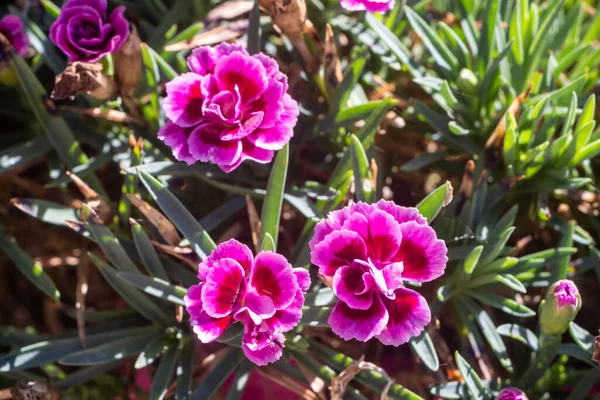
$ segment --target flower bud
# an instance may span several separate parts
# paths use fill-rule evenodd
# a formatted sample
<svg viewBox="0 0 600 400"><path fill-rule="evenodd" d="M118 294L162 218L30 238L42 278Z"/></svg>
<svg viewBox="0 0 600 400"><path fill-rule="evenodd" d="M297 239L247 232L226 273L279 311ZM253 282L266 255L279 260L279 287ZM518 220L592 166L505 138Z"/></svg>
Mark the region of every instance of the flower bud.
<svg viewBox="0 0 600 400"><path fill-rule="evenodd" d="M502 390L499 395L498 394L497 400L528 400L528 397L521 390L514 388L510 387Z"/></svg>
<svg viewBox="0 0 600 400"><path fill-rule="evenodd" d="M549 335L561 335L568 329L570 322L573 321L581 307L581 297L575 284L569 280L561 280L554 283L549 289L545 298L540 304L540 324L542 333Z"/></svg>
<svg viewBox="0 0 600 400"><path fill-rule="evenodd" d="M456 83L459 90L467 94L475 94L477 89L478 83L478 79L476 75L470 70L464 67L460 72Z"/></svg>

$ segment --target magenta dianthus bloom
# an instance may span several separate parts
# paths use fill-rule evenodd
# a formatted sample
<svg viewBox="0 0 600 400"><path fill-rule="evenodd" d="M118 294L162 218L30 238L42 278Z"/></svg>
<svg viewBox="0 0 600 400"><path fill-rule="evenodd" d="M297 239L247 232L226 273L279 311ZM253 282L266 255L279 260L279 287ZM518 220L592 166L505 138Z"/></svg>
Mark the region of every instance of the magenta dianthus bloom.
<svg viewBox="0 0 600 400"><path fill-rule="evenodd" d="M271 162L275 150L280 150L290 139L299 114L297 103L287 94L287 79L273 59L261 53L251 56L241 46L223 43L213 47L200 47L193 50L187 61L190 70L166 84L167 96L164 103L164 110L169 121L163 126L158 135L173 151L174 156L179 160L191 164L197 161L214 163L226 172L234 171L246 158L261 163Z"/></svg>
<svg viewBox="0 0 600 400"><path fill-rule="evenodd" d="M357 11L380 12L385 12L394 8L395 0L341 0L340 3L343 8L349 11Z"/></svg>
<svg viewBox="0 0 600 400"><path fill-rule="evenodd" d="M510 387L502 390L497 398L497 400L528 400L528 397L521 390L514 388Z"/></svg>
<svg viewBox="0 0 600 400"><path fill-rule="evenodd" d="M382 200L375 204L368 204L360 202L331 213L326 220L316 225L314 237L310 240L311 262L319 267L319 274L332 280L332 288L339 300L332 311L328 321L334 333L346 340L354 339L366 341L376 336L384 344L397 346L420 334L431 319L430 309L425 299L418 293L405 287L404 280L423 282L435 279L443 274L447 261L447 248L442 240L437 239L435 232L416 208L405 208L388 201Z"/></svg>
<svg viewBox="0 0 600 400"><path fill-rule="evenodd" d="M107 54L117 51L127 39L129 34L129 25L123 14L126 8L122 6L116 8L107 16L107 0L70 0L61 8L61 12L51 27L50 32L50 40L68 56L70 62L80 61L85 62L95 62Z"/></svg>
<svg viewBox="0 0 600 400"><path fill-rule="evenodd" d="M199 267L198 277L202 282L189 288L185 299L186 307L194 331L202 343L211 342L218 338L231 324L237 321L242 322L244 329L242 348L248 359L260 366L276 361L281 357L285 339L283 334L296 326L301 318L304 296L310 285L310 279L308 271L302 268L293 268L283 256L269 251L260 252L255 258L247 246L232 239L219 245Z"/></svg>
<svg viewBox="0 0 600 400"><path fill-rule="evenodd" d="M21 20L16 15L5 15L0 21L0 32L10 43L16 52L22 57L26 57L29 52L29 40L24 32Z"/></svg>

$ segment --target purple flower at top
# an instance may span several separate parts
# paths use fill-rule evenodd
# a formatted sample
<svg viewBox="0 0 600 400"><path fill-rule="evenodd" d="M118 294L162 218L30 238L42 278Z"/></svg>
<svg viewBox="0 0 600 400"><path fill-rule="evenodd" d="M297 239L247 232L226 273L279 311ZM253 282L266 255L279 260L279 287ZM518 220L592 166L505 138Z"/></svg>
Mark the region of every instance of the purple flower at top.
<svg viewBox="0 0 600 400"><path fill-rule="evenodd" d="M85 62L95 62L107 54L117 51L127 39L129 34L129 25L123 14L126 8L121 6L114 9L111 13L107 15L107 0L68 0L66 4L62 6L60 14L50 29L50 40L68 56L70 62L80 61Z"/></svg>
<svg viewBox="0 0 600 400"><path fill-rule="evenodd" d="M404 281L426 282L437 278L444 273L447 260L445 243L437 238L435 232L416 208L405 208L388 201L382 200L375 204L357 203L340 210L330 213L327 219L316 226L314 235L310 242L311 262L319 267L319 274L331 280L333 291L339 299L333 309L328 321L334 333L347 340L354 339L366 341L376 336L384 344L397 346L420 334L431 319L430 310L426 301L419 293L405 287Z"/></svg>
<svg viewBox="0 0 600 400"><path fill-rule="evenodd" d="M561 280L555 283L553 290L553 294L556 298L558 302L558 306L562 308L566 306L576 307L578 304L578 290L572 281L568 280Z"/></svg>
<svg viewBox="0 0 600 400"><path fill-rule="evenodd" d="M213 47L200 47L193 50L187 61L190 71L170 81L166 86L167 96L164 102L164 111L169 120L157 134L173 151L174 156L179 160L191 164L197 161L214 163L226 172L234 171L246 158L261 163L271 162L275 150L280 150L290 139L299 114L297 103L287 94L287 79L273 59L261 53L251 56L241 46L223 43Z"/></svg>
<svg viewBox="0 0 600 400"><path fill-rule="evenodd" d="M310 285L310 279L308 271L302 268L293 268L283 256L272 252L264 251L253 257L251 250L243 244L232 239L219 245L199 267L198 276L202 283L190 287L185 298L186 307L194 331L202 343L213 342L233 323L240 320L244 327L242 346L244 352L248 359L260 366L276 361L281 357L285 339L283 334L296 326L301 318L304 296Z"/></svg>
<svg viewBox="0 0 600 400"><path fill-rule="evenodd" d="M5 15L0 21L0 33L7 39L18 54L22 57L26 57L29 52L29 40L24 32L21 20L16 15Z"/></svg>
<svg viewBox="0 0 600 400"><path fill-rule="evenodd" d="M352 11L384 12L393 9L395 4L395 0L340 0L340 4L345 10Z"/></svg>
<svg viewBox="0 0 600 400"><path fill-rule="evenodd" d="M521 390L514 388L510 387L502 390L499 395L498 394L497 400L528 400L528 397Z"/></svg>

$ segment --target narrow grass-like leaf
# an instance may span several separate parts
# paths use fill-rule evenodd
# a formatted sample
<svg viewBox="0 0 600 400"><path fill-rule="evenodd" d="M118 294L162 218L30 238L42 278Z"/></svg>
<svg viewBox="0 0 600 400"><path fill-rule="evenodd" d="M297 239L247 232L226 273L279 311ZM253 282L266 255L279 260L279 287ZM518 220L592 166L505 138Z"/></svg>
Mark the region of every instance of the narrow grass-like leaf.
<svg viewBox="0 0 600 400"><path fill-rule="evenodd" d="M65 391L72 387L81 385L90 381L118 367L123 363L119 359L118 361L95 365L78 369L76 371L69 374L65 378L59 379L53 382L54 387L60 391Z"/></svg>
<svg viewBox="0 0 600 400"><path fill-rule="evenodd" d="M333 291L330 288L326 287L318 290L314 292L307 293L305 296L305 300L304 307L326 307L331 305L337 301L337 297Z"/></svg>
<svg viewBox="0 0 600 400"><path fill-rule="evenodd" d="M131 219L131 230L135 245L143 264L148 272L153 276L164 281L169 281L168 276L150 240L140 224Z"/></svg>
<svg viewBox="0 0 600 400"><path fill-rule="evenodd" d="M181 203L175 196L171 193L157 180L144 171L139 171L140 179L148 191L163 211L190 242L195 252L201 259L205 259L216 246L213 240L192 215Z"/></svg>
<svg viewBox="0 0 600 400"><path fill-rule="evenodd" d="M488 343L502 365L509 373L513 372L512 362L508 354L506 346L501 337L496 331L496 327L488 313L482 309L479 305L468 298L463 297L461 303L465 305L468 310L474 315L475 319Z"/></svg>
<svg viewBox="0 0 600 400"><path fill-rule="evenodd" d="M250 13L249 19L249 23L247 37L247 49L250 55L256 54L260 52L261 44L261 34L260 17L259 0L254 0L254 5Z"/></svg>
<svg viewBox="0 0 600 400"><path fill-rule="evenodd" d="M191 399L194 400L209 400L213 397L224 382L245 358L241 349L232 348L229 352L218 364L205 378L197 389L193 393Z"/></svg>
<svg viewBox="0 0 600 400"><path fill-rule="evenodd" d="M454 353L457 366L466 383L469 392L473 397L475 399L489 399L490 397L484 384L476 372L462 356L461 356L458 351Z"/></svg>
<svg viewBox="0 0 600 400"><path fill-rule="evenodd" d="M475 268L476 268L480 257L484 247L480 245L476 247L468 254L463 263L463 271L466 276L470 276Z"/></svg>
<svg viewBox="0 0 600 400"><path fill-rule="evenodd" d="M149 47L160 50L167 39L166 34L171 27L177 24L189 14L191 3L189 0L176 0L169 9L167 13L161 15L160 23L156 26L148 42Z"/></svg>
<svg viewBox="0 0 600 400"><path fill-rule="evenodd" d="M24 94L32 111L40 126L46 133L49 141L53 146L56 151L63 162L71 169L78 165L87 163L88 159L81 149L79 144L75 139L71 131L65 121L60 116L51 115L43 101L48 96L46 91L33 72L22 58L16 54L11 55L12 64L18 76ZM88 178L89 185L101 194L105 194L100 182L94 174Z"/></svg>
<svg viewBox="0 0 600 400"><path fill-rule="evenodd" d="M52 145L46 136L41 136L8 148L0 152L0 173L7 172L13 169L26 164L35 159L42 156L52 149Z"/></svg>
<svg viewBox="0 0 600 400"><path fill-rule="evenodd" d="M172 80L179 75L171 65L159 54L151 47L146 47L147 52L152 58L158 68L162 73L164 77L168 80Z"/></svg>
<svg viewBox="0 0 600 400"><path fill-rule="evenodd" d="M254 364L248 360L244 360L238 367L234 378L225 400L237 400L241 399L244 392L246 386L249 381L250 374L254 368Z"/></svg>
<svg viewBox="0 0 600 400"><path fill-rule="evenodd" d="M600 368L594 368L589 370L577 384L566 399L567 400L578 400L588 398L588 395L600 380Z"/></svg>
<svg viewBox="0 0 600 400"><path fill-rule="evenodd" d="M413 60L410 55L410 50L399 40L397 36L393 33L371 13L366 13L365 20L367 24L375 33L389 48L391 52L395 55L399 62L407 68L414 77L421 77L425 74L423 67Z"/></svg>
<svg viewBox="0 0 600 400"><path fill-rule="evenodd" d="M409 344L412 350L423 362L431 371L438 371L439 367L439 360L432 341L427 332L424 331L418 336L410 339Z"/></svg>
<svg viewBox="0 0 600 400"><path fill-rule="evenodd" d="M552 281L554 282L562 279L566 279L568 267L571 259L571 255L567 255L560 258L557 262L552 264ZM559 241L559 248L570 247L573 245L573 237L575 230L576 223L572 221L568 223L561 226L561 237Z"/></svg>
<svg viewBox="0 0 600 400"><path fill-rule="evenodd" d="M438 396L445 399L453 399L460 400L465 399L469 397L469 393L466 384L462 382L451 381L444 384L433 387L430 392L433 396Z"/></svg>
<svg viewBox="0 0 600 400"><path fill-rule="evenodd" d="M480 289L472 289L466 293L480 301L490 306L498 309L510 315L518 317L531 317L537 315L534 311L527 307L511 299L497 295L488 291Z"/></svg>
<svg viewBox="0 0 600 400"><path fill-rule="evenodd" d="M60 294L50 277L44 271L41 265L33 260L18 244L15 238L7 234L1 226L0 228L0 247L4 252L13 262L19 271L33 284L46 295L57 301L60 300Z"/></svg>
<svg viewBox="0 0 600 400"><path fill-rule="evenodd" d="M19 370L37 367L54 362L72 353L82 350L81 342L78 337L73 337L69 338L48 341L44 340L21 348L6 354L0 356L0 373L15 370ZM127 337L138 337L155 331L155 327L142 327L140 328L134 328L118 330L112 330L104 333L92 334L88 333L86 336L86 343L89 349L119 339Z"/></svg>
<svg viewBox="0 0 600 400"><path fill-rule="evenodd" d="M135 369L140 369L145 367L151 364L160 357L160 355L168 350L173 347L176 347L174 342L170 341L168 337L164 336L158 336L148 343L144 349L139 355L134 365Z"/></svg>
<svg viewBox="0 0 600 400"><path fill-rule="evenodd" d="M264 239L263 240L260 246L260 251L269 251L276 252L276 247L273 239L269 233L265 233Z"/></svg>
<svg viewBox="0 0 600 400"><path fill-rule="evenodd" d="M117 275L122 279L134 286L153 296L181 305L185 306L183 299L187 292L186 288L171 284L161 279L135 273L119 272Z"/></svg>
<svg viewBox="0 0 600 400"><path fill-rule="evenodd" d="M421 215L425 217L430 223L439 213L443 207L447 206L452 197L452 192L453 188L449 181L436 189L424 198L416 207Z"/></svg>
<svg viewBox="0 0 600 400"><path fill-rule="evenodd" d="M175 345L161 357L160 364L155 373L152 382L150 397L151 400L162 400L167 392L168 387L172 380L180 351Z"/></svg>
<svg viewBox="0 0 600 400"><path fill-rule="evenodd" d="M421 38L425 46L434 59L436 63L445 73L450 74L458 67L458 61L445 44L438 36L436 32L415 12L408 7L405 7L406 16L412 27Z"/></svg>
<svg viewBox="0 0 600 400"><path fill-rule="evenodd" d="M505 324L496 328L496 330L500 335L512 338L528 346L532 351L537 351L538 347L538 339L534 332L520 325L514 324Z"/></svg>
<svg viewBox="0 0 600 400"><path fill-rule="evenodd" d="M595 337L583 328L578 325L574 322L571 322L569 326L569 331L573 339L581 349L593 355L594 347L594 341Z"/></svg>
<svg viewBox="0 0 600 400"><path fill-rule="evenodd" d="M122 280L114 269L92 253L88 253L93 262L98 268L109 285L129 304L139 312L142 316L163 326L168 326L174 323L174 318L166 313L147 297L136 289Z"/></svg>
<svg viewBox="0 0 600 400"><path fill-rule="evenodd" d="M115 340L115 341L81 351L75 352L59 360L62 365L94 365L108 363L116 360L120 360L139 353L147 346L149 342L163 334L157 330L152 330L138 335Z"/></svg>
<svg viewBox="0 0 600 400"><path fill-rule="evenodd" d="M177 400L189 400L191 395L191 390L195 360L194 353L194 348L192 338L188 337L184 337L181 341L181 354L176 372L176 378L177 382L176 395L175 394Z"/></svg>
<svg viewBox="0 0 600 400"><path fill-rule="evenodd" d="M384 106L388 109L394 106L397 102L392 99L385 99L383 100L374 100L367 103L345 108L336 114L334 119L326 118L319 122L318 126L318 130L325 132L351 125L360 120L367 119L374 114L379 107Z"/></svg>
<svg viewBox="0 0 600 400"><path fill-rule="evenodd" d="M351 156L353 167L357 200L369 203L373 202L373 194L372 178L368 159L365 150L356 135L351 135L349 148Z"/></svg>
<svg viewBox="0 0 600 400"><path fill-rule="evenodd" d="M261 232L259 242L262 244L265 238L265 234L269 232L276 248L277 245L281 210L284 194L289 158L289 146L287 143L278 153L273 164L267 186L267 192L263 204L261 214Z"/></svg>
<svg viewBox="0 0 600 400"><path fill-rule="evenodd" d="M303 313L301 319L299 323L304 325L316 327L319 326L325 327L329 326L328 323L328 319L331 313L332 309L329 307L315 307L311 308L303 307Z"/></svg>
<svg viewBox="0 0 600 400"><path fill-rule="evenodd" d="M72 208L56 203L48 201L29 198L15 198L11 200L11 204L23 212L41 221L60 226L66 226L65 221L66 220L76 221L78 219L76 210Z"/></svg>
<svg viewBox="0 0 600 400"><path fill-rule="evenodd" d="M416 171L429 166L437 162L442 160L446 157L447 153L444 151L438 151L436 152L428 153L424 153L419 155L415 157L411 160L402 165L401 170L408 172Z"/></svg>

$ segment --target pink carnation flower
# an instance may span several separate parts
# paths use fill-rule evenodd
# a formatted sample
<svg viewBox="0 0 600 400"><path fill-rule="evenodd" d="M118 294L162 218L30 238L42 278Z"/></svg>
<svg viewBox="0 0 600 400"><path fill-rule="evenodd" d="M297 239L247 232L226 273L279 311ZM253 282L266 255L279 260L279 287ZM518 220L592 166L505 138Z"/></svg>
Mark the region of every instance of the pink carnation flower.
<svg viewBox="0 0 600 400"><path fill-rule="evenodd" d="M293 268L283 256L272 252L264 251L253 257L251 250L243 244L232 239L219 245L199 267L198 277L202 282L189 288L185 298L186 309L189 313L194 332L203 343L213 342L233 323L239 320L244 326L242 348L248 359L260 366L276 361L281 357L285 339L283 334L296 326L301 318L304 295L310 285L310 279L308 271L302 268Z"/></svg>
<svg viewBox="0 0 600 400"><path fill-rule="evenodd" d="M380 12L385 12L394 8L395 0L341 0L340 3L343 8L349 11L357 11Z"/></svg>
<svg viewBox="0 0 600 400"><path fill-rule="evenodd" d="M497 400L528 400L528 398L521 390L514 388L510 387L502 390L497 398Z"/></svg>
<svg viewBox="0 0 600 400"><path fill-rule="evenodd" d="M21 20L15 15L5 15L0 21L0 32L9 42L17 53L22 57L26 57L29 52L29 41L24 31Z"/></svg>
<svg viewBox="0 0 600 400"><path fill-rule="evenodd" d="M382 200L375 204L368 204L360 202L331 213L326 220L316 225L314 237L310 241L312 263L318 266L320 275L332 279L332 288L339 300L332 311L328 321L334 333L346 340L356 339L364 342L376 336L383 344L397 346L420 334L431 319L430 310L426 300L418 293L404 286L404 280L423 282L435 279L443 274L447 262L445 242L437 239L434 231L417 209L398 206L392 202Z"/></svg>
<svg viewBox="0 0 600 400"><path fill-rule="evenodd" d="M189 164L199 161L216 163L226 173L238 167L243 160L250 159L260 163L271 162L275 150L280 150L290 139L299 114L297 103L286 93L288 88L286 76L280 72L277 63L271 58L261 53L251 57L241 46L223 43L215 47L200 47L194 50L188 58L189 73L185 73L166 84L167 96L164 103L164 111L169 120L157 135L171 148L176 158Z"/></svg>

